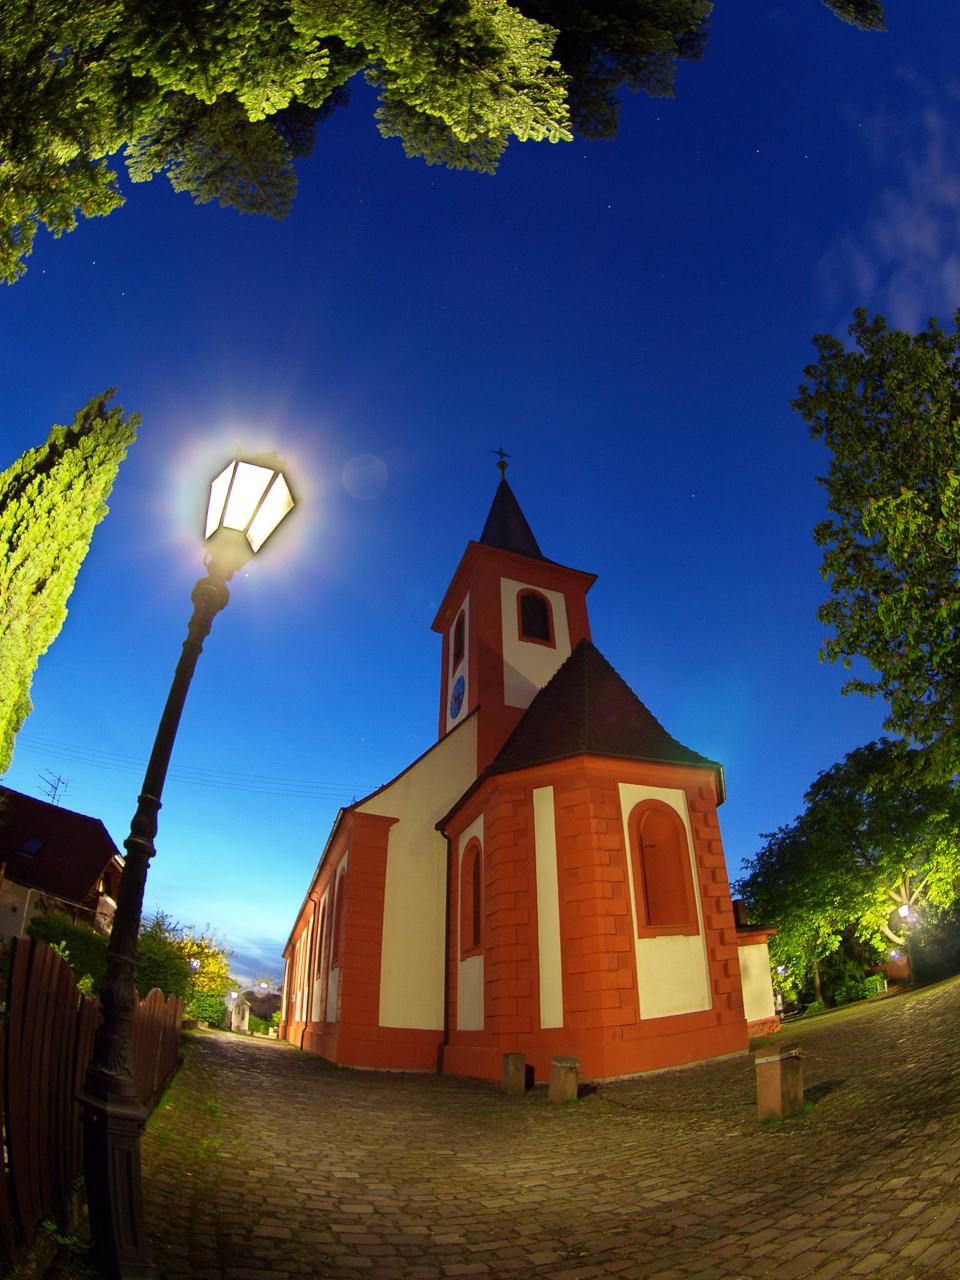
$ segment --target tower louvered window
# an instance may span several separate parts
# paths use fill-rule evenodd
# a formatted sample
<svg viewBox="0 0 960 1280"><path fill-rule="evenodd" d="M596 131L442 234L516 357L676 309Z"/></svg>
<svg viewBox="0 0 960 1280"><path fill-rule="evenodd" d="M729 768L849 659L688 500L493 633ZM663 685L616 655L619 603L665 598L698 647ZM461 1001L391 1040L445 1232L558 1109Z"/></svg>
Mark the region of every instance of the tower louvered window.
<svg viewBox="0 0 960 1280"><path fill-rule="evenodd" d="M541 595L533 592L525 592L520 599L521 634L524 638L538 640L549 643L552 639L550 612L547 602Z"/></svg>

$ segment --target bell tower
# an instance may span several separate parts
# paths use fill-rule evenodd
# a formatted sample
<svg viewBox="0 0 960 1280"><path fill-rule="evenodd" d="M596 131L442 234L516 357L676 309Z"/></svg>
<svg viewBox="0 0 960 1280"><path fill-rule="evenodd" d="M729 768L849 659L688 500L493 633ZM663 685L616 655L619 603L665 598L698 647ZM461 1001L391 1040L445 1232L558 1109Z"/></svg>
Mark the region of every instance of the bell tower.
<svg viewBox="0 0 960 1280"><path fill-rule="evenodd" d="M538 691L550 680L580 640L591 638L585 597L597 576L562 566L544 557L506 477L506 456L499 449L501 479L479 541L469 543L431 627L443 636L440 694L439 738L454 729L475 710L478 716L477 774L491 763Z"/></svg>

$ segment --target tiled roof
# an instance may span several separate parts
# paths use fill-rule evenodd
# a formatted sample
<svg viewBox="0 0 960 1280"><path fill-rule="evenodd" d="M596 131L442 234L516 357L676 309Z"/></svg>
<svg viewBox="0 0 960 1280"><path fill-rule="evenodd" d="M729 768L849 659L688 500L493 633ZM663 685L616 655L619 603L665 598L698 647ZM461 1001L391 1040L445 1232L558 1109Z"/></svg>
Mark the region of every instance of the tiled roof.
<svg viewBox="0 0 960 1280"><path fill-rule="evenodd" d="M0 863L6 863L5 876L22 885L81 905L96 888L112 858L121 856L102 823L97 819L76 813L0 786Z"/></svg>
<svg viewBox="0 0 960 1280"><path fill-rule="evenodd" d="M506 480L502 479L498 487L480 539L480 544L541 560L545 559L514 494Z"/></svg>
<svg viewBox="0 0 960 1280"><path fill-rule="evenodd" d="M501 774L579 754L707 767L719 771L721 766L683 746L670 736L589 639L581 640L547 685L540 690L486 773Z"/></svg>

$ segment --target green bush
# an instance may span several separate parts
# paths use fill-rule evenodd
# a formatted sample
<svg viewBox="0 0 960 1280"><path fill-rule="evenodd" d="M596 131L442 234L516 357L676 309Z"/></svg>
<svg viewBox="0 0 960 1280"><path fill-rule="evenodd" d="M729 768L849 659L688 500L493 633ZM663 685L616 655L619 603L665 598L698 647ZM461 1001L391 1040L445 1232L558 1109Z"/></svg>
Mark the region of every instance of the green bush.
<svg viewBox="0 0 960 1280"><path fill-rule="evenodd" d="M66 950L70 967L78 980L87 975L92 979L92 993L98 993L105 974L108 938L88 925L76 923L63 913L51 912L44 915L35 916L28 924L26 930L28 936L53 946L60 944Z"/></svg>
<svg viewBox="0 0 960 1280"><path fill-rule="evenodd" d="M190 1001L189 1012L190 1016L207 1022L213 1026L219 1026L223 1019L225 1006L225 1002L222 996L217 996L200 993L195 993Z"/></svg>
<svg viewBox="0 0 960 1280"><path fill-rule="evenodd" d="M281 1021L281 1010L277 1009L271 1017L270 1024L273 1028L278 1029Z"/></svg>
<svg viewBox="0 0 960 1280"><path fill-rule="evenodd" d="M834 1003L838 1006L862 999L865 994L865 984L853 978L849 978L837 986L834 991Z"/></svg>
<svg viewBox="0 0 960 1280"><path fill-rule="evenodd" d="M171 995L183 997L189 993L191 972L188 962L176 949L169 940L155 932L142 931L139 939L137 960L134 976L134 982L139 995L143 998L152 988L159 988L167 998Z"/></svg>
<svg viewBox="0 0 960 1280"><path fill-rule="evenodd" d="M867 998L875 996L884 992L886 980L882 974L875 974L866 978L864 984L864 993Z"/></svg>
<svg viewBox="0 0 960 1280"><path fill-rule="evenodd" d="M814 1001L805 1007L803 1014L804 1017L819 1014L825 1011L828 1007L824 1001Z"/></svg>
<svg viewBox="0 0 960 1280"><path fill-rule="evenodd" d="M248 1021L248 1028L251 1032L255 1032L261 1034L267 1034L272 1025L270 1021L257 1017L251 1014Z"/></svg>

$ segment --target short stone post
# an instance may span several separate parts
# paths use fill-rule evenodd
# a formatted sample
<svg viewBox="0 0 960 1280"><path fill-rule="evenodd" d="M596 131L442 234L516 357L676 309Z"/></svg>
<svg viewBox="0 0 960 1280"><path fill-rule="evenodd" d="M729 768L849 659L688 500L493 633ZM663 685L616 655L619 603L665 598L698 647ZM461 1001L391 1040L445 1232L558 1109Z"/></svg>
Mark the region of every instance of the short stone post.
<svg viewBox="0 0 960 1280"><path fill-rule="evenodd" d="M578 1094L579 1072L580 1063L578 1058L569 1056L558 1056L551 1059L551 1066L549 1088L549 1100L553 1103L562 1103L576 1101Z"/></svg>
<svg viewBox="0 0 960 1280"><path fill-rule="evenodd" d="M523 1053L504 1053L502 1057L502 1078L501 1089L503 1093L512 1096L524 1096L526 1091L526 1059Z"/></svg>
<svg viewBox="0 0 960 1280"><path fill-rule="evenodd" d="M758 1117L761 1121L771 1118L783 1119L802 1111L803 1101L802 1068L801 1052L798 1046L785 1046L775 1049L758 1051L755 1056L757 1087Z"/></svg>

